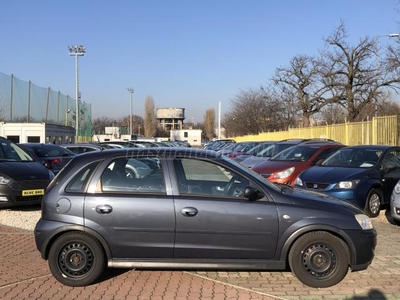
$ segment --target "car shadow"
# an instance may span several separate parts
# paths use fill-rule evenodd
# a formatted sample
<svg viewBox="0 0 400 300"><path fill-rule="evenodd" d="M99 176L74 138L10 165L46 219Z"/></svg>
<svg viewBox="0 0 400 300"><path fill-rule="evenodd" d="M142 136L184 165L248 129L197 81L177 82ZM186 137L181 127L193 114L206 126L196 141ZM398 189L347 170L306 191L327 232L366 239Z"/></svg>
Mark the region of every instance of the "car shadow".
<svg viewBox="0 0 400 300"><path fill-rule="evenodd" d="M134 270L135 269L123 268L107 268L97 280L92 284L98 284L105 281L110 280L121 275L130 271Z"/></svg>
<svg viewBox="0 0 400 300"><path fill-rule="evenodd" d="M356 300L365 300L369 299L380 300L385 300L387 299L383 292L377 289L371 289L368 293L368 294L364 296L360 295L355 296L347 299Z"/></svg>
<svg viewBox="0 0 400 300"><path fill-rule="evenodd" d="M32 205L16 206L8 207L0 208L0 209L4 210L19 211L40 211L41 209L41 204L34 204L36 205Z"/></svg>

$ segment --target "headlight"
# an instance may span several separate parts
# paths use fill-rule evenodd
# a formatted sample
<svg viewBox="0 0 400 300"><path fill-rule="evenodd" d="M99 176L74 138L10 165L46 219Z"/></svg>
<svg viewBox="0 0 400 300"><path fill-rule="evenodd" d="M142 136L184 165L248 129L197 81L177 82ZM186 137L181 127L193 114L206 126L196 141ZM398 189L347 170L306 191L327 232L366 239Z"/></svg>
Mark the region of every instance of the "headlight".
<svg viewBox="0 0 400 300"><path fill-rule="evenodd" d="M367 216L363 214L356 214L355 217L357 221L363 230L366 230L373 229L373 225L371 219Z"/></svg>
<svg viewBox="0 0 400 300"><path fill-rule="evenodd" d="M298 176L295 181L295 185L302 186L303 186L303 182L302 181Z"/></svg>
<svg viewBox="0 0 400 300"><path fill-rule="evenodd" d="M3 185L7 185L11 180L10 178L3 176L0 175L0 184Z"/></svg>
<svg viewBox="0 0 400 300"><path fill-rule="evenodd" d="M351 189L355 188L355 187L359 182L361 180L355 180L351 181L343 181L336 184L334 188L347 189Z"/></svg>
<svg viewBox="0 0 400 300"><path fill-rule="evenodd" d="M393 193L400 194L400 180L395 186L393 191L395 192Z"/></svg>
<svg viewBox="0 0 400 300"><path fill-rule="evenodd" d="M289 177L294 171L295 169L295 167L291 167L289 168L279 172L274 175L274 178L281 179Z"/></svg>

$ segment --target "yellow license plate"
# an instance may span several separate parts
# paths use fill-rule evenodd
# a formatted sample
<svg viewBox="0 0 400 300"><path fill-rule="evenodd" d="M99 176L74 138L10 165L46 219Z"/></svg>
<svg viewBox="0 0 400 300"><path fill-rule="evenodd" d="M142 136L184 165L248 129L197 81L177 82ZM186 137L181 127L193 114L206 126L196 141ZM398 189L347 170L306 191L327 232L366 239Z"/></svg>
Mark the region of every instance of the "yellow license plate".
<svg viewBox="0 0 400 300"><path fill-rule="evenodd" d="M34 190L23 190L22 192L22 196L31 196L44 195L44 189L36 189Z"/></svg>

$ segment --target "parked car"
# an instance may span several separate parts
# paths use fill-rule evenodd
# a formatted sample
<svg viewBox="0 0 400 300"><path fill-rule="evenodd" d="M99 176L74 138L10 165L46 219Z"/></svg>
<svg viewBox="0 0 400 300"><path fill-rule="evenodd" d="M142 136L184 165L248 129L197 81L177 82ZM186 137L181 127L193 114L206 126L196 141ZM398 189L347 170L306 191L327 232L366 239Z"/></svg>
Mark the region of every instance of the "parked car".
<svg viewBox="0 0 400 300"><path fill-rule="evenodd" d="M76 154L69 150L64 148L59 145L54 144L34 143L19 143L18 146L20 147L36 160L43 164L46 168L50 170L55 174L57 174Z"/></svg>
<svg viewBox="0 0 400 300"><path fill-rule="evenodd" d="M148 175L152 170L150 167L151 164L154 169L154 160L149 160L143 159L143 161L138 161L134 159L129 159L126 165L119 169L121 176L132 178L140 178ZM108 147L108 144L95 144L79 143L74 144L66 144L61 146L75 153L76 154L80 154L87 153L95 151L101 151L110 149L121 148L125 148L119 144L115 144L115 148Z"/></svg>
<svg viewBox="0 0 400 300"><path fill-rule="evenodd" d="M249 168L252 168L258 164L264 162L268 160L273 156L282 151L290 147L304 142L309 141L309 139L287 139L289 140L284 140L276 142L270 145L270 146L259 152L254 156L250 156L242 161L241 164Z"/></svg>
<svg viewBox="0 0 400 300"><path fill-rule="evenodd" d="M312 143L310 144L306 143L290 147L284 150L267 160L253 167L252 170L274 183L294 185L295 180L300 173L306 169L320 162L336 151L345 146L345 145L337 143Z"/></svg>
<svg viewBox="0 0 400 300"><path fill-rule="evenodd" d="M392 193L390 203L390 212L393 222L394 223L399 226L400 226L400 179L395 186Z"/></svg>
<svg viewBox="0 0 400 300"><path fill-rule="evenodd" d="M277 142L275 141L265 141L267 142L262 142L245 152L241 154L240 154L233 158L236 162L240 163L245 159L251 156L255 156L263 150L273 144Z"/></svg>
<svg viewBox="0 0 400 300"><path fill-rule="evenodd" d="M253 141L249 142L239 142L235 144L238 145L231 150L233 151L229 151L224 153L223 154L232 159L239 155L243 154L247 151L248 151L257 145L261 143L262 142L256 141Z"/></svg>
<svg viewBox="0 0 400 300"><path fill-rule="evenodd" d="M285 270L288 265L301 282L312 287L327 287L337 284L345 277L349 267L354 271L366 269L373 259L376 242L376 232L370 219L357 207L349 203L318 193L274 185L252 171L217 152L198 149L170 148L129 148L94 152L77 156L55 178L46 190L41 217L35 228L35 241L43 259L47 259L52 275L62 283L71 286L83 286L95 283L106 267L127 268L168 268L258 270L262 269ZM128 178L114 174L110 167L118 161L125 161L129 159L153 159L159 161L159 169L142 178Z"/></svg>
<svg viewBox="0 0 400 300"><path fill-rule="evenodd" d="M364 210L366 214L372 217L378 216L382 205L389 204L393 189L400 178L400 147L395 146L373 145L343 147L329 157L319 165L310 168L302 172L296 180L295 186L300 188L322 192L351 202Z"/></svg>
<svg viewBox="0 0 400 300"><path fill-rule="evenodd" d="M23 205L29 205L40 204L46 188L55 175L47 169L40 163L36 161L28 154L14 143L0 136L0 208Z"/></svg>
<svg viewBox="0 0 400 300"><path fill-rule="evenodd" d="M107 145L103 145L87 143L73 143L71 144L62 144L61 146L67 149L76 154L81 154L94 151L99 151L105 149L109 149L112 147L107 147Z"/></svg>

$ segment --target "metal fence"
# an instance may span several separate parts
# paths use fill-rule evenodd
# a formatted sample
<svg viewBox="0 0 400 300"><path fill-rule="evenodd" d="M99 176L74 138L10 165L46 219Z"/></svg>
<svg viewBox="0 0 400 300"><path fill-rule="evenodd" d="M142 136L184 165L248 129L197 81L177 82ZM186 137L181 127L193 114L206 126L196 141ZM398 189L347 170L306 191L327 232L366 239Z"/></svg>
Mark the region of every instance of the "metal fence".
<svg viewBox="0 0 400 300"><path fill-rule="evenodd" d="M75 127L76 121L76 103L75 98L63 94L59 91L53 91L50 87L46 88L40 87L34 84L30 81L26 82L19 79L12 75L6 75L0 72L0 121L24 123L29 123L44 122L48 124L54 124ZM91 104L79 101L79 126L78 135L80 140L85 140L92 137L92 127Z"/></svg>
<svg viewBox="0 0 400 300"><path fill-rule="evenodd" d="M264 132L257 135L248 135L233 138L238 142L245 141L273 141L287 139L299 138L303 139L310 138L320 138L331 139L347 145L377 144L386 145L399 145L399 119L397 115L392 116L375 117L367 121L359 122L328 125L299 128L291 128L287 131L268 132Z"/></svg>

